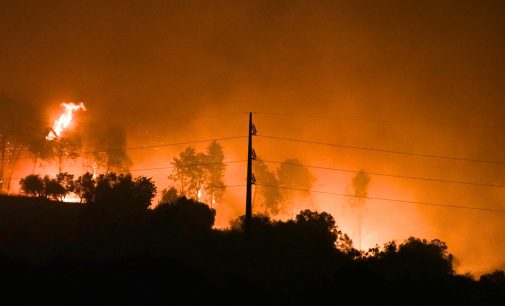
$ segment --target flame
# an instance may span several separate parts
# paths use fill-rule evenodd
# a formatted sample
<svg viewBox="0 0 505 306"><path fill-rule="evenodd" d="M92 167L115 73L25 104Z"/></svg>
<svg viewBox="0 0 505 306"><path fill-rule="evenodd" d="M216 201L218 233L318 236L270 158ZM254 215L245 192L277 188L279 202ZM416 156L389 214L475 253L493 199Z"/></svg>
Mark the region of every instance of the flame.
<svg viewBox="0 0 505 306"><path fill-rule="evenodd" d="M98 175L97 174L98 166L96 162L94 162L93 165L93 173L92 178L95 179L96 179Z"/></svg>
<svg viewBox="0 0 505 306"><path fill-rule="evenodd" d="M197 200L199 203L202 196L202 189L201 187L198 191L197 196Z"/></svg>
<svg viewBox="0 0 505 306"><path fill-rule="evenodd" d="M80 203L82 199L73 193L72 193L68 195L63 199L63 202L68 203Z"/></svg>
<svg viewBox="0 0 505 306"><path fill-rule="evenodd" d="M72 121L74 112L80 110L86 111L84 104L85 103L81 103L77 105L71 102L72 103L64 103L60 104L66 109L54 123L52 129L46 137L46 139L50 141L55 139L61 136L65 129L69 126Z"/></svg>

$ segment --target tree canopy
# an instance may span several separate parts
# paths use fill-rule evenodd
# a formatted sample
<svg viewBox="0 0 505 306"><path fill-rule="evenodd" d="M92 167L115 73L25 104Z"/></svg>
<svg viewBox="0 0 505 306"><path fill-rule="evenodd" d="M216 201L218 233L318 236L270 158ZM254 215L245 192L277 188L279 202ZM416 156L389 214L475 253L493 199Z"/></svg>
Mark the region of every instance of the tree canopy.
<svg viewBox="0 0 505 306"><path fill-rule="evenodd" d="M226 187L223 181L226 167L224 160L225 156L221 145L214 140L207 148L206 153L196 152L195 148L191 146L188 147L176 157L172 160L173 170L169 177L175 185L178 193L192 199L201 200L205 197L205 201L211 205L218 202L222 199ZM202 196L205 191L206 197Z"/></svg>
<svg viewBox="0 0 505 306"><path fill-rule="evenodd" d="M67 173L60 173L54 178L47 175L43 178L38 175L28 175L20 181L21 189L27 196L40 196L61 201L70 193L74 193L83 201L90 204L95 204L99 207L122 210L137 210L141 211L147 209L151 204L152 199L156 196L157 188L152 179L142 176L134 178L129 174L118 174L112 172L100 175L95 179L91 173L85 173L74 180L74 175Z"/></svg>

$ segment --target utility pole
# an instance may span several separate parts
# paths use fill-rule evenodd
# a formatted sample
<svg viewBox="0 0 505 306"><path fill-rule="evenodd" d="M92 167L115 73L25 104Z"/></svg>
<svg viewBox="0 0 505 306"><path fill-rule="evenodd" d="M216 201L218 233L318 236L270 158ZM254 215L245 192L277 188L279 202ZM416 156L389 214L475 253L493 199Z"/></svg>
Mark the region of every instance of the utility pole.
<svg viewBox="0 0 505 306"><path fill-rule="evenodd" d="M256 129L252 121L252 111L249 114L249 120L248 143L248 148L247 171L247 180L246 203L246 210L245 221L246 227L249 225L252 219L252 186L255 182L254 176L252 172L252 160L255 159L255 153L252 147L252 136L256 134Z"/></svg>
<svg viewBox="0 0 505 306"><path fill-rule="evenodd" d="M0 195L3 191L4 189L4 176L5 170L6 150L7 143L6 138L6 131L5 127L3 127L1 132L0 149L0 154L1 158L0 163Z"/></svg>

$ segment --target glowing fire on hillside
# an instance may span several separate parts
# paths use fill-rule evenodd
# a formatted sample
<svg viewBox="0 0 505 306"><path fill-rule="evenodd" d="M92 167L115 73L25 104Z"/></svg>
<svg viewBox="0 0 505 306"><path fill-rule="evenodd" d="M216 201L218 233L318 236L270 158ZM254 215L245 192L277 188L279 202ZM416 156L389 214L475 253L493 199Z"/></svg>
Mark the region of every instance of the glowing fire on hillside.
<svg viewBox="0 0 505 306"><path fill-rule="evenodd" d="M86 110L84 103L77 104L71 103L63 103L60 105L64 107L64 111L57 120L56 119L51 130L45 138L49 141L54 140L62 135L66 128L68 128L71 123L73 119L73 113L79 110L87 111Z"/></svg>

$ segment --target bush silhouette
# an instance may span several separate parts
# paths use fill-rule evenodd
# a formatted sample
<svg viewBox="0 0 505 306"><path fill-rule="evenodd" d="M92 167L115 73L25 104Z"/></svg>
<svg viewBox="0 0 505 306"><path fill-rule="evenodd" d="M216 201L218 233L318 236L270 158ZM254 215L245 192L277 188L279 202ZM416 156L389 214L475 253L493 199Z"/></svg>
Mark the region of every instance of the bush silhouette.
<svg viewBox="0 0 505 306"><path fill-rule="evenodd" d="M214 224L215 216L215 210L208 207L207 205L185 197L181 197L172 203L166 203L158 205L154 210L153 215L153 222L158 229L167 230L176 230L180 233L194 233L209 232Z"/></svg>

